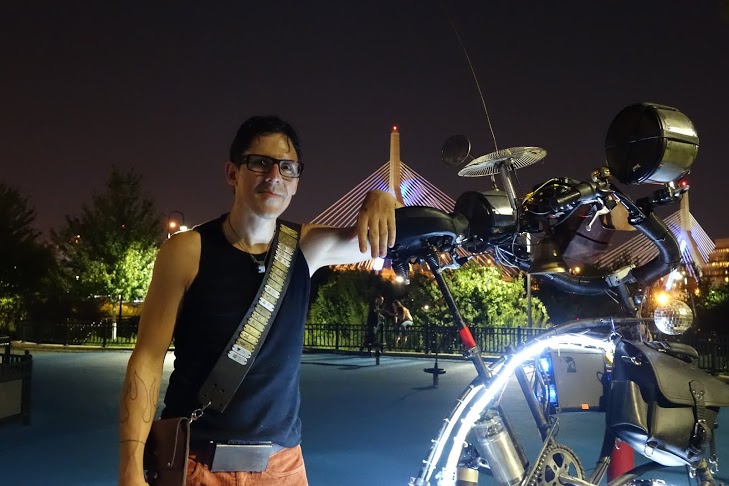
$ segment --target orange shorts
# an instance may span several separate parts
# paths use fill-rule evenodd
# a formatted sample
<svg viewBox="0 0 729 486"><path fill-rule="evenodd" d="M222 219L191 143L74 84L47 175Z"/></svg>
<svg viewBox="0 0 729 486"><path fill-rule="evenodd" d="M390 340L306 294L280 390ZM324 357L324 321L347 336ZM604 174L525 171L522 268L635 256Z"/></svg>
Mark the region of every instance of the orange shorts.
<svg viewBox="0 0 729 486"><path fill-rule="evenodd" d="M270 458L266 469L261 472L211 472L205 457L199 455L192 451L188 460L188 466L186 486L308 486L304 461L300 445L292 448L286 448L274 453Z"/></svg>

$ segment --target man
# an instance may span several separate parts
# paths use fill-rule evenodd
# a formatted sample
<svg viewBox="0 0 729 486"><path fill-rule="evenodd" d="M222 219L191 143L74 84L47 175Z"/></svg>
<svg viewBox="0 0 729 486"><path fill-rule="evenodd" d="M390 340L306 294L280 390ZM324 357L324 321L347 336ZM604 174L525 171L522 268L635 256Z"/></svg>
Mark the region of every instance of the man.
<svg viewBox="0 0 729 486"><path fill-rule="evenodd" d="M363 347L367 347L368 353L371 353L372 347L376 347L379 345L378 340L377 333L383 324L384 318L383 314L384 308L384 296L378 296L370 304L367 317L365 343Z"/></svg>
<svg viewBox="0 0 729 486"><path fill-rule="evenodd" d="M397 338L396 341L397 347L405 347L407 343L407 333L408 329L413 323L412 316L408 308L403 305L399 300L395 300L392 305L395 318L395 330L397 334Z"/></svg>
<svg viewBox="0 0 729 486"><path fill-rule="evenodd" d="M160 248L140 323L136 347L129 360L120 412L120 485L145 485L142 466L143 450L155 412L165 354L174 335L176 350L175 366L165 397L164 417L188 416L201 405L195 397L256 295L280 215L286 210L297 190L302 168L299 138L290 125L276 117L253 117L242 124L231 146L230 161L225 164L225 179L235 192L231 212L187 232L175 234ZM372 191L365 197L354 228L335 228L308 224L302 226L299 249L293 260L293 275L279 312L252 367L227 408L222 413L206 412L193 425L187 484L307 485L306 475L300 447L299 392L300 361L311 274L323 266L356 262L384 255L395 240L394 197L383 191ZM273 453L264 472L210 472L210 441L274 442Z"/></svg>

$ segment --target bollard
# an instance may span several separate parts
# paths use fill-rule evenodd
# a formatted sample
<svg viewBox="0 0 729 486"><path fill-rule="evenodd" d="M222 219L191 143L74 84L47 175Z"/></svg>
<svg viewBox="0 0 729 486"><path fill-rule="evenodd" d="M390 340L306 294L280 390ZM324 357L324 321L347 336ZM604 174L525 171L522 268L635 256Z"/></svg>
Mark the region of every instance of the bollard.
<svg viewBox="0 0 729 486"><path fill-rule="evenodd" d="M433 387L438 387L439 381L439 376L447 372L443 369L438 367L438 358L436 353L434 368L425 368L423 371L427 373L431 373L433 376Z"/></svg>
<svg viewBox="0 0 729 486"><path fill-rule="evenodd" d="M711 359L711 374L715 376L719 375L720 370L719 359L719 352L718 345L715 341L712 348Z"/></svg>

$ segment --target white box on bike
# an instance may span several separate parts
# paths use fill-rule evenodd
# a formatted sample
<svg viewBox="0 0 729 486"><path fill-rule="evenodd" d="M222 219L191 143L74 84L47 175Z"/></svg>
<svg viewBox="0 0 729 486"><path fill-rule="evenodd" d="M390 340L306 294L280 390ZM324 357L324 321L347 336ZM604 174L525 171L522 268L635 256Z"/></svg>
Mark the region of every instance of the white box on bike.
<svg viewBox="0 0 729 486"><path fill-rule="evenodd" d="M602 350L581 349L583 350L553 350L549 353L551 361L551 376L553 381L556 397L555 412L592 411L605 411L605 394L606 364L604 354ZM553 404L555 400L550 400Z"/></svg>

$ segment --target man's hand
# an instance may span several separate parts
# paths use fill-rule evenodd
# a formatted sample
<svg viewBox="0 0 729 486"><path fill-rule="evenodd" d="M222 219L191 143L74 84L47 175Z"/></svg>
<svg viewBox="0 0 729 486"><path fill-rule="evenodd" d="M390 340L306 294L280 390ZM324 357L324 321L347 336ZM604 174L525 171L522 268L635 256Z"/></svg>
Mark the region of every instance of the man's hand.
<svg viewBox="0 0 729 486"><path fill-rule="evenodd" d="M363 202L357 218L357 227L360 253L365 253L369 242L372 258L385 257L389 248L394 245L396 236L395 209L401 206L390 193L379 190L369 191Z"/></svg>

